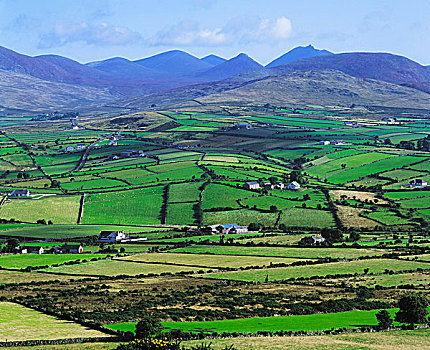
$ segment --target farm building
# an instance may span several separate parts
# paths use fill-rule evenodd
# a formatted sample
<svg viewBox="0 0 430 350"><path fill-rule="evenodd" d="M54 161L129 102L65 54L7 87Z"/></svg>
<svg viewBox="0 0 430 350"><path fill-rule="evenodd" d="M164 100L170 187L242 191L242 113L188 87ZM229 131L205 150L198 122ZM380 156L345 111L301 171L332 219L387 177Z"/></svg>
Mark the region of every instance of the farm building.
<svg viewBox="0 0 430 350"><path fill-rule="evenodd" d="M274 185L273 185L269 182L265 183L264 182L263 187L266 189L273 189L274 187Z"/></svg>
<svg viewBox="0 0 430 350"><path fill-rule="evenodd" d="M396 118L390 117L384 117L380 119L382 120L380 121L391 122L396 122Z"/></svg>
<svg viewBox="0 0 430 350"><path fill-rule="evenodd" d="M295 190L300 189L300 184L298 182L294 181L290 183L287 187L288 189Z"/></svg>
<svg viewBox="0 0 430 350"><path fill-rule="evenodd" d="M317 243L321 243L325 241L325 238L320 235L314 235L308 238L309 243L313 243L313 244Z"/></svg>
<svg viewBox="0 0 430 350"><path fill-rule="evenodd" d="M58 246L52 247L49 251L50 254L76 254L83 253L84 250L83 249L82 245L78 244L67 244L66 242L66 244L62 246Z"/></svg>
<svg viewBox="0 0 430 350"><path fill-rule="evenodd" d="M343 140L332 140L331 142L330 140L330 145L343 145L347 143Z"/></svg>
<svg viewBox="0 0 430 350"><path fill-rule="evenodd" d="M71 152L75 150L76 149L72 146L67 146L63 151L67 152Z"/></svg>
<svg viewBox="0 0 430 350"><path fill-rule="evenodd" d="M326 140L322 141L320 141L319 144L322 145L329 145L330 143L330 141Z"/></svg>
<svg viewBox="0 0 430 350"><path fill-rule="evenodd" d="M24 254L43 254L44 252L44 248L40 246L21 246L21 253Z"/></svg>
<svg viewBox="0 0 430 350"><path fill-rule="evenodd" d="M237 124L237 128L240 129L252 129L252 125L248 123L240 123L242 124Z"/></svg>
<svg viewBox="0 0 430 350"><path fill-rule="evenodd" d="M125 151L124 151L120 153L120 157L123 158L133 157L138 155L138 152L135 150L127 150Z"/></svg>
<svg viewBox="0 0 430 350"><path fill-rule="evenodd" d="M82 150L86 148L86 145L84 144L78 144L75 149L78 150Z"/></svg>
<svg viewBox="0 0 430 350"><path fill-rule="evenodd" d="M413 179L409 184L410 186L417 187L427 187L428 185L429 184L425 181L421 179Z"/></svg>
<svg viewBox="0 0 430 350"><path fill-rule="evenodd" d="M248 228L244 226L241 226L237 224L219 224L215 225L211 225L210 227L212 228L212 232L216 233L225 234L229 234L246 233L248 232ZM222 230L217 230L222 226Z"/></svg>
<svg viewBox="0 0 430 350"><path fill-rule="evenodd" d="M28 197L30 195L30 191L27 189L19 189L17 190L13 190L10 194L10 196L17 197Z"/></svg>
<svg viewBox="0 0 430 350"><path fill-rule="evenodd" d="M284 183L279 183L274 186L276 189L284 189L285 187Z"/></svg>
<svg viewBox="0 0 430 350"><path fill-rule="evenodd" d="M257 189L261 188L260 187L259 183L257 182L246 182L243 187L250 190Z"/></svg>
<svg viewBox="0 0 430 350"><path fill-rule="evenodd" d="M128 238L128 235L123 232L125 231L101 231L101 232L99 236L99 241L102 242L119 242Z"/></svg>

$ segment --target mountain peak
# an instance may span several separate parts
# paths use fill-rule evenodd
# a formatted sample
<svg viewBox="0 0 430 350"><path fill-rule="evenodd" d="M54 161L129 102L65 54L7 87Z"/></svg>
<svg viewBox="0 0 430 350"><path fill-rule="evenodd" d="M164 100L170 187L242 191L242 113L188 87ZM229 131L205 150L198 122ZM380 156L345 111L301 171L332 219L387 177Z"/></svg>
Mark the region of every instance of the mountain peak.
<svg viewBox="0 0 430 350"><path fill-rule="evenodd" d="M331 55L332 53L326 50L321 50L315 49L313 45L309 44L309 45L305 47L303 46L299 46L289 51L285 54L281 56L269 63L266 67L269 68L289 63L305 58L324 55Z"/></svg>
<svg viewBox="0 0 430 350"><path fill-rule="evenodd" d="M199 78L202 78L208 81L213 80L222 80L234 75L239 74L246 71L260 69L264 67L244 53L240 53L240 54L200 74L199 73Z"/></svg>

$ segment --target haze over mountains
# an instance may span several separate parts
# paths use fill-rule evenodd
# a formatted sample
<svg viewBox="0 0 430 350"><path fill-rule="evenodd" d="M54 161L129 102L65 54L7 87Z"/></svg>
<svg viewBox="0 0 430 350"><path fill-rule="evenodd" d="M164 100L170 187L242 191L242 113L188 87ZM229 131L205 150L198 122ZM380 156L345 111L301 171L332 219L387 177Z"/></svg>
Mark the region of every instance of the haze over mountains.
<svg viewBox="0 0 430 350"><path fill-rule="evenodd" d="M178 50L167 51L150 57L133 61L119 57L85 64L57 55L28 56L0 47L0 109L22 109L28 111L55 110L60 108L81 109L108 104L113 106L144 109L152 105L163 107L199 98L203 101L235 101L239 98L250 102L249 96L253 96L254 101L276 103L274 102L303 101L304 96L313 101L317 98L332 103L341 103L381 104L384 99L397 106L402 101L430 109L430 69L405 57L383 53L348 53L334 54L326 50L319 50L310 45L305 47L298 47L277 58L264 67L247 55L242 53L228 60L215 55L210 55L200 59L188 53Z"/></svg>

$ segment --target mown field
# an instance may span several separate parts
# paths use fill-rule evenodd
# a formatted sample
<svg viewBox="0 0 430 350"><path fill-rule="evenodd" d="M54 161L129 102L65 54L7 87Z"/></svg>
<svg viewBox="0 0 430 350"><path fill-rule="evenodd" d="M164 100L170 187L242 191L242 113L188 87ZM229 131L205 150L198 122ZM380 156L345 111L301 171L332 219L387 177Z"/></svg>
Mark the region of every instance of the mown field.
<svg viewBox="0 0 430 350"><path fill-rule="evenodd" d="M364 273L364 269L369 269L369 273L379 273L388 270L397 271L423 269L430 269L430 266L426 263L396 260L378 259L372 260L364 260L345 262L338 262L323 264L303 266L296 266L281 268L275 268L259 270L252 270L232 272L222 272L205 274L205 278L228 279L246 281L251 282L264 281L267 277L270 281L274 281L302 277L324 276L340 274L347 274Z"/></svg>
<svg viewBox="0 0 430 350"><path fill-rule="evenodd" d="M175 252L199 254L207 254L230 255L259 256L280 257L304 259L308 258L312 259L329 257L334 258L346 258L350 259L367 256L378 256L384 254L385 250L371 249L325 248L310 248L276 247L260 247L216 246L194 245L189 247L174 249L173 251Z"/></svg>
<svg viewBox="0 0 430 350"><path fill-rule="evenodd" d="M56 318L16 304L7 302L0 302L0 337L2 340L6 339L9 341L20 340L43 339L61 339L65 338L96 337L101 337L106 336L104 333L87 328L73 322L61 320Z"/></svg>

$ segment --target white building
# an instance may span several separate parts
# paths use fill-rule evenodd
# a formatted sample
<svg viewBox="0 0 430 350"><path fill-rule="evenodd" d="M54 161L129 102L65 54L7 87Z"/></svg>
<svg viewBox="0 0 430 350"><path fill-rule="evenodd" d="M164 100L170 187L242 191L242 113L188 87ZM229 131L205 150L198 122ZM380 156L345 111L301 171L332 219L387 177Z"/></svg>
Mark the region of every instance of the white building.
<svg viewBox="0 0 430 350"><path fill-rule="evenodd" d="M259 183L257 182L247 182L244 184L244 188L251 190L255 189L259 189L260 187Z"/></svg>
<svg viewBox="0 0 430 350"><path fill-rule="evenodd" d="M108 243L115 242L120 242L128 238L128 235L123 232L125 231L101 231L101 232L99 236L99 241L102 242L110 242Z"/></svg>
<svg viewBox="0 0 430 350"><path fill-rule="evenodd" d="M320 141L319 144L322 145L329 145L330 143L330 141L326 140L324 141Z"/></svg>
<svg viewBox="0 0 430 350"><path fill-rule="evenodd" d="M408 184L415 187L427 187L428 185L429 184L425 181L421 179L414 179Z"/></svg>
<svg viewBox="0 0 430 350"><path fill-rule="evenodd" d="M298 182L294 181L290 183L287 187L288 189L295 190L300 189L300 184Z"/></svg>

